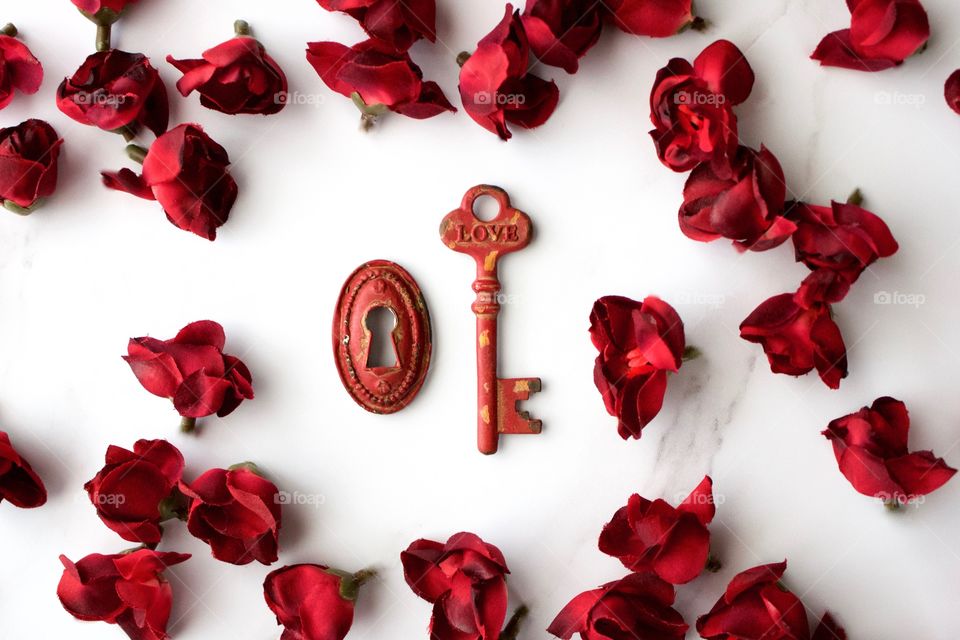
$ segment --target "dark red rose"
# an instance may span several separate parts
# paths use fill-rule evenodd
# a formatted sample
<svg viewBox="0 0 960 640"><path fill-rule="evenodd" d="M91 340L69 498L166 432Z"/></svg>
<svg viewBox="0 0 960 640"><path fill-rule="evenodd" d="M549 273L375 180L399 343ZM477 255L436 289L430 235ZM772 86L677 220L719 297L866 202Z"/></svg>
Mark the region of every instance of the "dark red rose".
<svg viewBox="0 0 960 640"><path fill-rule="evenodd" d="M181 482L180 491L191 500L188 512L187 525L191 534L210 545L214 558L240 566L256 560L267 566L277 560L279 531L281 524L281 509L279 492L275 484L255 473L247 464L228 469L210 469L190 484Z"/></svg>
<svg viewBox="0 0 960 640"><path fill-rule="evenodd" d="M692 24L694 18L692 11L692 0L612 0L609 4L609 11L614 25L628 33L656 37L671 37Z"/></svg>
<svg viewBox="0 0 960 640"><path fill-rule="evenodd" d="M211 138L196 124L182 124L157 138L144 158L142 174L138 175L130 169L102 173L104 184L109 188L127 192L145 199L158 201L164 209L169 221L179 228L212 241L216 238L217 229L226 222L238 195L238 187L228 170L230 161L226 150Z"/></svg>
<svg viewBox="0 0 960 640"><path fill-rule="evenodd" d="M710 535L707 526L715 515L711 478L707 476L676 509L662 499L650 501L634 493L630 498L627 505L617 511L610 522L604 527L599 539L599 547L602 552L619 559L628 570L641 573L652 572L670 584L681 584L689 582L701 574L709 557Z"/></svg>
<svg viewBox="0 0 960 640"><path fill-rule="evenodd" d="M508 597L505 578L508 571L504 557L497 547L486 543L473 533L459 533L452 536L445 544L423 539L415 541L400 555L405 578L409 586L418 596L434 605L430 626L430 637L436 640L497 640L505 620Z"/></svg>
<svg viewBox="0 0 960 640"><path fill-rule="evenodd" d="M548 628L548 632L557 637L567 640L579 633L581 640L625 640L629 638L642 638L646 640L683 640L688 628L681 615L672 607L675 597L674 589L670 584L651 573L634 573L596 589L579 594L561 611Z"/></svg>
<svg viewBox="0 0 960 640"><path fill-rule="evenodd" d="M683 323L672 306L652 295L639 302L619 296L606 296L595 301L590 318L591 340L600 353L595 362L594 379L609 414L618 418L618 432L623 439L640 438L642 430L660 411L666 391L668 372L677 372L682 364L685 342Z"/></svg>
<svg viewBox="0 0 960 640"><path fill-rule="evenodd" d="M759 152L741 145L732 160L732 174L726 177L718 176L711 162L700 163L691 173L684 188L684 202L679 213L680 227L683 233L694 240L709 242L721 237L731 239L738 250L764 251L781 245L796 228L795 224L783 217L786 192L785 178L778 159L763 145Z"/></svg>
<svg viewBox="0 0 960 640"><path fill-rule="evenodd" d="M699 617L696 623L696 628L702 638L710 640L802 640L810 637L806 611L800 599L782 585L782 580L786 567L786 561L779 563L758 566L740 573L731 580L724 595L718 600L709 613Z"/></svg>
<svg viewBox="0 0 960 640"><path fill-rule="evenodd" d="M834 66L863 71L879 71L899 65L907 58L918 52L926 43L930 35L928 17L919 0L846 0L852 15L850 28L833 32L824 37L811 57L825 66Z"/></svg>
<svg viewBox="0 0 960 640"><path fill-rule="evenodd" d="M505 141L511 137L507 122L525 128L532 128L542 125L552 114L559 100L559 91L556 85L528 72L529 68L530 44L518 11L514 13L512 5L507 4L505 16L495 29L478 42L477 49L462 65L459 81L459 88L463 106L470 118Z"/></svg>
<svg viewBox="0 0 960 640"><path fill-rule="evenodd" d="M76 618L86 621L100 621L118 625L133 640L167 640L166 628L172 605L172 589L162 574L166 568L187 560L191 555L168 552L158 552L148 549L140 549L133 552L109 555L91 554L74 563L61 554L60 559L65 568L57 589L57 594L65 610Z"/></svg>
<svg viewBox="0 0 960 640"><path fill-rule="evenodd" d="M869 407L864 407L857 412L831 421L823 434L833 445L835 455L841 472L858 492L873 497L878 497L891 504L905 503L919 496L929 494L947 482L957 472L940 458L936 458L931 451L908 452L909 413L903 402L890 397L880 397Z"/></svg>
<svg viewBox="0 0 960 640"><path fill-rule="evenodd" d="M405 0L401 2L394 0L318 0L318 4L329 11L341 11L356 19L369 36L382 42L397 51L405 51L417 40L424 38L431 42L436 41L436 0Z"/></svg>
<svg viewBox="0 0 960 640"><path fill-rule="evenodd" d="M343 640L352 626L355 606L360 584L369 576L369 572L350 574L317 564L299 564L283 567L268 574L264 582L264 596L269 607L276 616L278 623L284 627L283 640Z"/></svg>
<svg viewBox="0 0 960 640"><path fill-rule="evenodd" d="M279 65L268 55L260 41L248 36L239 36L203 52L202 59L177 60L168 55L166 60L184 74L177 84L178 91L185 97L195 90L200 94L202 106L228 114L259 114L266 115L278 113L286 105L287 79Z"/></svg>
<svg viewBox="0 0 960 640"><path fill-rule="evenodd" d="M447 111L456 112L455 108L450 104L437 83L423 80L422 72L405 51L397 51L379 41L371 39L350 47L334 42L308 42L307 59L327 86L334 91L353 99L364 116L372 118L387 110L417 119L426 119Z"/></svg>
<svg viewBox="0 0 960 640"><path fill-rule="evenodd" d="M56 189L60 148L63 141L52 127L43 120L30 119L14 127L0 129L0 202L7 208L17 213L28 214L42 204L43 199L53 194Z"/></svg>
<svg viewBox="0 0 960 640"><path fill-rule="evenodd" d="M136 0L71 0L78 9L84 13L92 16L103 10L107 10L117 14L121 13L129 5L133 4Z"/></svg>
<svg viewBox="0 0 960 640"><path fill-rule="evenodd" d="M0 431L0 503L5 499L15 506L22 508L35 508L45 504L47 497L46 489L42 481L26 460L22 458L13 446L6 432Z"/></svg>
<svg viewBox="0 0 960 640"><path fill-rule="evenodd" d="M39 90L43 76L43 69L41 64L34 56L28 47L14 36L0 33L0 109L4 108L13 100L15 90L27 94L34 94Z"/></svg>
<svg viewBox="0 0 960 640"><path fill-rule="evenodd" d="M658 72L651 94L651 118L655 128L651 133L661 162L673 170L680 172L689 171L702 162L712 162L716 175L726 179L731 173L731 163L739 145L737 123L733 107L745 101L751 92L754 80L754 74L747 60L736 46L725 40L718 40L704 49L692 64L683 59L674 58Z"/></svg>
<svg viewBox="0 0 960 640"><path fill-rule="evenodd" d="M794 301L802 307L807 308L823 303L835 304L843 300L849 291L851 283L839 272L825 268L818 268L811 272L802 282L794 296Z"/></svg>
<svg viewBox="0 0 960 640"><path fill-rule="evenodd" d="M575 73L578 69L579 61L598 40L602 29L601 4L587 0L527 0L521 19L533 55L545 64L562 68L569 73Z"/></svg>
<svg viewBox="0 0 960 640"><path fill-rule="evenodd" d="M90 55L72 77L65 79L57 91L57 105L63 113L82 124L94 126L107 131L124 133L129 137L144 126L158 136L166 131L169 120L169 107L166 89L156 70L145 55L112 49Z"/></svg>
<svg viewBox="0 0 960 640"><path fill-rule="evenodd" d="M825 612L818 626L812 635L812 640L847 640L847 635L844 629L838 625L829 612Z"/></svg>
<svg viewBox="0 0 960 640"><path fill-rule="evenodd" d="M952 110L960 114L960 69L959 69L950 75L945 84L945 96L947 103Z"/></svg>

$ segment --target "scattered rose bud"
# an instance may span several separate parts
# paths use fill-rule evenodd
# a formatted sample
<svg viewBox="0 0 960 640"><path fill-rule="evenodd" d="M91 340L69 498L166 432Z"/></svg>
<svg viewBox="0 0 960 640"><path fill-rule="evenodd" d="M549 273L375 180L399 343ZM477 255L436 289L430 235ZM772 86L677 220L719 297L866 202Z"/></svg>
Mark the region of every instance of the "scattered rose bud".
<svg viewBox="0 0 960 640"><path fill-rule="evenodd" d="M177 227L212 241L216 239L217 229L226 222L238 195L238 187L228 170L230 160L226 150L211 138L196 124L182 124L157 138L147 152L135 146L134 150L144 154L142 176L129 169L102 173L104 184L109 188L126 192L145 199L159 201L169 221Z"/></svg>
<svg viewBox="0 0 960 640"><path fill-rule="evenodd" d="M35 508L45 504L47 497L46 489L42 481L29 464L17 451L13 446L6 432L0 431L0 503L5 499L15 506L22 508Z"/></svg>
<svg viewBox="0 0 960 640"><path fill-rule="evenodd" d="M545 64L562 68L569 73L577 73L579 61L598 41L602 30L601 9L602 5L592 0L572 0L568 2L558 2L554 0L527 0L521 19L533 55Z"/></svg>
<svg viewBox="0 0 960 640"><path fill-rule="evenodd" d="M667 37L675 35L691 25L694 20L692 0L611 0L608 10L611 16L611 22L620 29L630 34L658 37Z"/></svg>
<svg viewBox="0 0 960 640"><path fill-rule="evenodd" d="M960 114L960 68L949 76L945 84L945 96L948 106L954 111Z"/></svg>
<svg viewBox="0 0 960 640"><path fill-rule="evenodd" d="M812 640L847 640L847 635L844 629L838 625L829 612L825 612L821 620L812 637Z"/></svg>
<svg viewBox="0 0 960 640"><path fill-rule="evenodd" d="M831 441L840 471L860 494L882 498L889 505L896 506L932 492L950 480L956 471L930 451L908 451L909 414L903 402L890 397L880 397L869 407L863 407L857 412L831 421L823 435Z"/></svg>
<svg viewBox="0 0 960 640"><path fill-rule="evenodd" d="M282 637L289 640L343 640L352 626L355 606L360 586L374 574L370 570L351 574L316 564L298 564L280 568L267 575L263 587L267 604L285 630Z"/></svg>
<svg viewBox="0 0 960 640"><path fill-rule="evenodd" d="M431 42L436 41L436 0L405 0L401 2L394 0L318 0L319 4L328 11L338 11L346 13L358 21L369 36L382 42L397 51L406 51L415 42L423 38Z"/></svg>
<svg viewBox="0 0 960 640"><path fill-rule="evenodd" d="M52 127L44 120L30 119L14 127L0 129L0 203L9 210L22 215L31 213L42 204L43 200L54 193L57 182L59 153L63 141Z"/></svg>
<svg viewBox="0 0 960 640"><path fill-rule="evenodd" d="M907 58L922 50L930 37L930 28L927 14L919 0L848 0L847 4L852 13L850 28L832 32L823 38L811 57L825 66L834 66L863 71L879 71L900 65Z"/></svg>
<svg viewBox="0 0 960 640"><path fill-rule="evenodd" d="M15 90L30 95L35 93L39 90L43 76L43 69L41 64L34 56L28 47L16 37L17 29L11 24L7 24L0 32L0 109L5 108L13 100Z"/></svg>
<svg viewBox="0 0 960 640"><path fill-rule="evenodd" d="M599 353L595 362L594 381L603 398L608 414L618 418L618 432L623 439L640 438L642 430L661 410L666 390L668 372L677 372L681 366L685 347L683 323L674 308L655 296L649 296L640 302L619 296L605 296L594 303L590 318L590 336Z"/></svg>

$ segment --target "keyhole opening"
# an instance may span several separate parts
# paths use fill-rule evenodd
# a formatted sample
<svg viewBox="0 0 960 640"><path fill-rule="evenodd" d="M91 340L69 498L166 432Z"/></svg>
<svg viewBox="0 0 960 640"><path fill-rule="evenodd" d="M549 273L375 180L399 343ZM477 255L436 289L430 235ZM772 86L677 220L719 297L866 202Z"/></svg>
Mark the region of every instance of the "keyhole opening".
<svg viewBox="0 0 960 640"><path fill-rule="evenodd" d="M396 314L391 308L383 306L371 308L365 317L365 327L370 333L370 342L366 367L370 369L386 367L391 368L399 366L396 350L393 338L393 332L397 325L398 321Z"/></svg>
<svg viewBox="0 0 960 640"><path fill-rule="evenodd" d="M476 218L481 221L488 222L496 218L500 210L500 204L496 198L488 195L481 195L474 200L473 207L473 213Z"/></svg>

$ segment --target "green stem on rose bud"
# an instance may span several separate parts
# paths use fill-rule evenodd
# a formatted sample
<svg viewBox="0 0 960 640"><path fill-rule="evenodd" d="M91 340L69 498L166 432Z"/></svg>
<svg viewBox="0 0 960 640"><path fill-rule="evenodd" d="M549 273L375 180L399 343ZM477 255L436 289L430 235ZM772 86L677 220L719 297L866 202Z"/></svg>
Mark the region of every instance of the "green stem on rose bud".
<svg viewBox="0 0 960 640"><path fill-rule="evenodd" d="M705 19L696 15L693 19L689 25L689 29L702 33L708 30L711 24Z"/></svg>
<svg viewBox="0 0 960 640"><path fill-rule="evenodd" d="M130 159L142 165L148 153L147 149L139 145L134 144L130 144L124 149Z"/></svg>
<svg viewBox="0 0 960 640"><path fill-rule="evenodd" d="M11 23L7 23L0 31L4 35L11 37L17 37L18 31L15 25Z"/></svg>
<svg viewBox="0 0 960 640"><path fill-rule="evenodd" d="M247 37L251 36L251 29L249 24L246 20L239 19L234 22L234 29L236 37Z"/></svg>
<svg viewBox="0 0 960 640"><path fill-rule="evenodd" d="M22 207L9 200L4 200L2 204L4 208L11 212L21 216L26 216L32 213L36 203L30 207Z"/></svg>
<svg viewBox="0 0 960 640"><path fill-rule="evenodd" d="M713 573L717 573L722 569L723 565L719 558L712 553L710 553L706 562L704 569L708 572Z"/></svg>
<svg viewBox="0 0 960 640"><path fill-rule="evenodd" d="M901 503L895 499L885 500L884 499L883 504L885 508L888 512L897 512L901 510Z"/></svg>
<svg viewBox="0 0 960 640"><path fill-rule="evenodd" d="M194 433L196 429L197 422L196 418L188 417L182 417L180 425L180 429L182 433Z"/></svg>
<svg viewBox="0 0 960 640"><path fill-rule="evenodd" d="M462 51L456 56L456 61L459 67L462 67L471 56L472 54L466 51Z"/></svg>
<svg viewBox="0 0 960 640"><path fill-rule="evenodd" d="M99 52L109 51L111 47L112 24L106 23L101 23L97 25L96 38L96 50Z"/></svg>
<svg viewBox="0 0 960 640"><path fill-rule="evenodd" d="M354 573L352 576L357 587L361 586L378 575L375 569L364 569Z"/></svg>
<svg viewBox="0 0 960 640"><path fill-rule="evenodd" d="M529 608L524 604L517 608L500 635L498 640L516 640L522 623L529 613Z"/></svg>
<svg viewBox="0 0 960 640"><path fill-rule="evenodd" d="M228 467L228 471L233 471L242 469L250 472L258 476L263 477L263 474L255 463L248 461L243 462L234 464Z"/></svg>
<svg viewBox="0 0 960 640"><path fill-rule="evenodd" d="M850 195L847 200L847 204L858 206L862 205L864 201L864 197L862 191L857 187Z"/></svg>
<svg viewBox="0 0 960 640"><path fill-rule="evenodd" d="M693 346L687 346L684 350L682 356L682 361L687 362L698 358L703 354L697 347Z"/></svg>

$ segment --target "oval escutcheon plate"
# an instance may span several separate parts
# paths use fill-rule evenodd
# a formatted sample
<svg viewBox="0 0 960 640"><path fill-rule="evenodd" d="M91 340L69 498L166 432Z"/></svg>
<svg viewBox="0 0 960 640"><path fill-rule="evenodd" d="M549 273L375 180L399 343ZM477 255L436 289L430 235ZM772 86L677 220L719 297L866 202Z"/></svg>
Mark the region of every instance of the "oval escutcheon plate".
<svg viewBox="0 0 960 640"><path fill-rule="evenodd" d="M360 406L373 413L388 414L401 410L413 400L424 382L430 363L432 344L430 317L424 298L417 284L407 271L395 263L384 260L376 260L364 264L352 273L344 285L337 303L333 326L333 349L338 372L347 391ZM381 331L384 335L375 334L378 328L372 325L373 313L383 313L384 308L393 314L392 327ZM377 351L388 354L387 362L376 361ZM375 341L382 341L376 350Z"/></svg>

